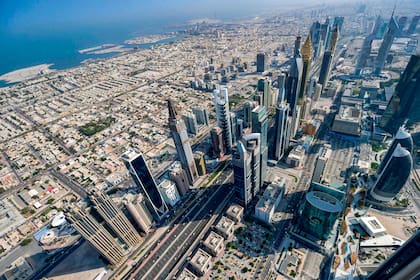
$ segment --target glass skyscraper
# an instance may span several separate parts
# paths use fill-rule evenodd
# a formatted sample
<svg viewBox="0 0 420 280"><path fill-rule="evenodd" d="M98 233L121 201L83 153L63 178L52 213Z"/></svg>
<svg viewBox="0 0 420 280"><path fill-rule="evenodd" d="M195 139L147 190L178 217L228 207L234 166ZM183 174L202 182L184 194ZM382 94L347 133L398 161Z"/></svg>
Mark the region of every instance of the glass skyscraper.
<svg viewBox="0 0 420 280"><path fill-rule="evenodd" d="M142 154L134 152L132 149L123 154L121 158L124 162L131 176L136 184L147 199L151 211L158 220L167 210L167 207L162 197L159 192L158 187L152 175Z"/></svg>
<svg viewBox="0 0 420 280"><path fill-rule="evenodd" d="M411 170L413 162L409 151L405 149L398 143L392 155L381 172L370 193L371 197L378 201L384 202L388 202L392 200L404 186L410 175Z"/></svg>

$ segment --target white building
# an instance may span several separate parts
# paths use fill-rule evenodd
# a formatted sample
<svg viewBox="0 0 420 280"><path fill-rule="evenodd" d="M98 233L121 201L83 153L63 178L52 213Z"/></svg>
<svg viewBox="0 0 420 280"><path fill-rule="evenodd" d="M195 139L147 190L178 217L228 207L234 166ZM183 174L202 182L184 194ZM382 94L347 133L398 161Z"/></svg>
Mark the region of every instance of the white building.
<svg viewBox="0 0 420 280"><path fill-rule="evenodd" d="M299 145L299 146L294 147L290 153L289 154L285 162L293 167L302 167L304 162L304 160L305 150L303 146Z"/></svg>
<svg viewBox="0 0 420 280"><path fill-rule="evenodd" d="M232 140L230 115L229 106L228 96L228 92L227 88L222 88L219 90L215 89L213 93L216 112L217 124L222 130L224 146L227 152L230 152L232 148Z"/></svg>
<svg viewBox="0 0 420 280"><path fill-rule="evenodd" d="M286 179L282 177L280 183L271 183L265 190L263 195L258 202L255 208L255 212L254 213L256 218L265 223L270 224L276 209L281 201L286 187Z"/></svg>
<svg viewBox="0 0 420 280"><path fill-rule="evenodd" d="M360 217L359 222L362 227L369 235L369 236L374 237L381 236L386 234L386 230L385 228L376 217L369 216L367 217Z"/></svg>
<svg viewBox="0 0 420 280"><path fill-rule="evenodd" d="M168 205L173 206L180 200L180 196L174 182L166 179L164 179L159 185L158 187L161 194L164 200Z"/></svg>

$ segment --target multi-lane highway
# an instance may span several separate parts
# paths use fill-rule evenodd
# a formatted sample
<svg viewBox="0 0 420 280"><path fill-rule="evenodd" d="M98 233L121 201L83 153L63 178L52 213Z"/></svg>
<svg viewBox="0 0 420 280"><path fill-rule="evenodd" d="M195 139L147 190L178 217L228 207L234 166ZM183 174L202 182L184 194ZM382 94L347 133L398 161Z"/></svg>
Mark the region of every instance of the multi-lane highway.
<svg viewBox="0 0 420 280"><path fill-rule="evenodd" d="M222 184L231 180L232 174L231 170L227 170L220 175L218 181L222 183L221 185L216 185L206 190L202 196L197 201L190 211L180 218L173 227L168 230L169 232L158 241L158 245L145 255L148 256L143 259L131 273L127 275L125 279L165 279L174 267L187 251L199 235L210 221L211 216L222 203L229 193L233 191L232 185L228 184Z"/></svg>

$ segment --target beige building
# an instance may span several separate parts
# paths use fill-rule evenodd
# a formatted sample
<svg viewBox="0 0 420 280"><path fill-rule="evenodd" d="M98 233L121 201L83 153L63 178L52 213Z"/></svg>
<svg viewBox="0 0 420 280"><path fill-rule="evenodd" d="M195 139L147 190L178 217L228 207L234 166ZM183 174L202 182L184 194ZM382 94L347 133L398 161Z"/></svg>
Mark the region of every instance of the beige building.
<svg viewBox="0 0 420 280"><path fill-rule="evenodd" d="M198 249L198 250L195 254L190 261L190 264L196 274L201 277L205 275L211 268L212 264L211 255L201 249Z"/></svg>
<svg viewBox="0 0 420 280"><path fill-rule="evenodd" d="M228 209L226 212L226 216L232 220L236 222L237 222L241 221L243 216L244 208L240 206L237 204L232 204Z"/></svg>
<svg viewBox="0 0 420 280"><path fill-rule="evenodd" d="M210 233L204 241L203 244L204 245L207 252L208 252L214 257L218 256L220 254L224 251L224 240L222 236L218 234L213 231L210 231Z"/></svg>
<svg viewBox="0 0 420 280"><path fill-rule="evenodd" d="M215 227L217 231L218 232L227 240L228 240L232 237L233 237L235 222L228 218L224 216L222 216L222 217Z"/></svg>

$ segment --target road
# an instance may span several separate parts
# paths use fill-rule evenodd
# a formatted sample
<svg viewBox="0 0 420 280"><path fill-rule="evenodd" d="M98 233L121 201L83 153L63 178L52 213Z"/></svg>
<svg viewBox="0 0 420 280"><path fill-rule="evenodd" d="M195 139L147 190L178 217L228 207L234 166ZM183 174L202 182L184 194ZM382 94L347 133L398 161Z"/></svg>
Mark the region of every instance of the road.
<svg viewBox="0 0 420 280"><path fill-rule="evenodd" d="M164 279L170 273L173 268L182 257L205 227L209 221L211 216L209 213L214 212L225 198L227 194L233 190L232 186L228 185L215 185L204 192L203 196L197 200L195 204L187 214L183 215L173 228L169 230L168 234L158 241L158 245L149 252L143 260L130 275L126 276L125 279ZM220 175L217 182L225 182L232 179L232 172L227 170Z"/></svg>

